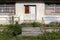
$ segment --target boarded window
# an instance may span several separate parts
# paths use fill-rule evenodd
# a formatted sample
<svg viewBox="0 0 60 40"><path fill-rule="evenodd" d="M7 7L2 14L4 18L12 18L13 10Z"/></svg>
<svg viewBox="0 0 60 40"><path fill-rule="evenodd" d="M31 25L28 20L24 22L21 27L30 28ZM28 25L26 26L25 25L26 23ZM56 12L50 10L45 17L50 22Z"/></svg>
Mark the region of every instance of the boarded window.
<svg viewBox="0 0 60 40"><path fill-rule="evenodd" d="M25 14L29 14L29 6L27 5L25 5Z"/></svg>
<svg viewBox="0 0 60 40"><path fill-rule="evenodd" d="M50 5L46 4L45 9L46 14L51 15L51 14L56 15L60 15L60 4L48 4Z"/></svg>
<svg viewBox="0 0 60 40"><path fill-rule="evenodd" d="M45 9L46 14L51 15L51 14L55 14L55 5L53 4L49 5L46 5L45 7L46 11Z"/></svg>
<svg viewBox="0 0 60 40"><path fill-rule="evenodd" d="M15 12L15 5L13 4L7 4L3 5L5 4L0 4L0 15L1 13L4 14L2 13L7 14L14 14Z"/></svg>

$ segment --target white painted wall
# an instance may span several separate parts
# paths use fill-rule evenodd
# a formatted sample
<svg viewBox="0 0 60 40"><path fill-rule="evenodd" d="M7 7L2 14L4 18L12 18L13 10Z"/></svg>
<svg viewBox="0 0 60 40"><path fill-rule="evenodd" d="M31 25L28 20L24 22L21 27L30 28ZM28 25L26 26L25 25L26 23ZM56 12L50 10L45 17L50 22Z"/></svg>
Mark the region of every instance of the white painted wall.
<svg viewBox="0 0 60 40"><path fill-rule="evenodd" d="M20 17L20 22L24 21L25 12L24 5L36 5L36 12L37 16L36 14L37 18L36 21L41 22L42 20L42 18L44 15L45 6L44 3L16 3L16 15L14 15Z"/></svg>
<svg viewBox="0 0 60 40"><path fill-rule="evenodd" d="M16 3L16 15L14 16L21 18L19 19L21 23L22 21L23 23L24 17L24 5L19 3Z"/></svg>
<svg viewBox="0 0 60 40"><path fill-rule="evenodd" d="M36 9L37 17L36 21L39 22L43 22L42 19L42 17L45 23L46 24L47 24L53 21L60 21L60 15L45 15L45 4L43 3L16 3L16 15L14 15L20 17L20 22L23 22L24 20L25 13L24 6L25 5L36 5ZM45 17L54 17L58 18L56 20L52 20L48 21ZM50 19L51 18L49 18L49 19Z"/></svg>
<svg viewBox="0 0 60 40"><path fill-rule="evenodd" d="M45 4L43 3L39 3L41 4L37 4L37 20L38 22L42 22L42 18L44 17L45 9Z"/></svg>
<svg viewBox="0 0 60 40"><path fill-rule="evenodd" d="M60 15L45 15L45 4L43 3L16 3L15 6L16 7L15 10L16 10L15 13L17 13L13 16L18 17L19 17L19 21L21 22L18 23L23 23L25 18L25 14L26 16L25 11L24 5L36 5L36 14L37 18L36 21L38 22L42 22L42 18L43 18L45 23L47 24L52 21L45 21L48 20L44 17L59 17L59 18L56 19L60 20L60 16ZM0 17L9 17L9 15L0 15ZM7 20L8 19L2 18L0 18L0 20ZM0 23L6 23L4 21L2 21L4 22L0 21Z"/></svg>

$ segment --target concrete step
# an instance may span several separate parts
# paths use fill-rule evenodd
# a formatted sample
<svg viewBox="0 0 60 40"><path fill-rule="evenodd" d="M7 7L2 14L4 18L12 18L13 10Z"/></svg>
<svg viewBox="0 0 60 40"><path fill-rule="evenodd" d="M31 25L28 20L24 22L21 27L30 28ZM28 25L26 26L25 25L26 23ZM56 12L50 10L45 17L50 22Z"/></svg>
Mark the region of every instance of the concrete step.
<svg viewBox="0 0 60 40"><path fill-rule="evenodd" d="M38 27L26 27L22 28L22 35L29 36L35 36L40 34L41 33L42 33L40 28Z"/></svg>

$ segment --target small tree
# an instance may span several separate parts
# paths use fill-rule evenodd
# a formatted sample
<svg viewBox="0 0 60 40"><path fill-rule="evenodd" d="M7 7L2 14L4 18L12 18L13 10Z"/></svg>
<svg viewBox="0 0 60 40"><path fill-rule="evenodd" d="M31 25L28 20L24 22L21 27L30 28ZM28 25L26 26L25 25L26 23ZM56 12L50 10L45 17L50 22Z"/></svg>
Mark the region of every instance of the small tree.
<svg viewBox="0 0 60 40"><path fill-rule="evenodd" d="M10 17L9 23L10 22L11 23L7 26L8 28L7 32L9 36L10 35L15 36L21 34L22 33L22 29L20 23L19 25L18 20L17 22L16 20L14 24L14 17L15 16Z"/></svg>
<svg viewBox="0 0 60 40"><path fill-rule="evenodd" d="M14 16L11 16L9 19L9 23L12 24L14 23Z"/></svg>

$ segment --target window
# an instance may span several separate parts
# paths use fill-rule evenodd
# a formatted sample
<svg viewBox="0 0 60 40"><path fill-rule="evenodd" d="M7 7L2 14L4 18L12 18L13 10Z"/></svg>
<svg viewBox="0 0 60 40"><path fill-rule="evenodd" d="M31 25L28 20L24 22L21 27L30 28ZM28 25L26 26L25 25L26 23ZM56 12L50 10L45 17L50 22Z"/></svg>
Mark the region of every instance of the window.
<svg viewBox="0 0 60 40"><path fill-rule="evenodd" d="M46 4L45 9L45 13L48 15L52 15L50 14L57 15L58 14L59 16L60 12L60 5L58 4L48 4L50 5Z"/></svg>
<svg viewBox="0 0 60 40"><path fill-rule="evenodd" d="M31 9L31 7L34 8L36 7L36 5L24 5L25 6L25 14L28 14L31 13L31 10L30 9ZM35 12L35 11L32 11ZM35 10L33 9L33 10Z"/></svg>
<svg viewBox="0 0 60 40"><path fill-rule="evenodd" d="M56 5L55 9L55 13L58 14L60 14L60 5Z"/></svg>
<svg viewBox="0 0 60 40"><path fill-rule="evenodd" d="M29 14L29 6L27 5L25 5L25 14Z"/></svg>
<svg viewBox="0 0 60 40"><path fill-rule="evenodd" d="M10 5L6 4L5 5L3 4L1 5L0 6L0 13L5 13L3 14L8 13L15 13L15 6L11 4L12 5L8 4Z"/></svg>

